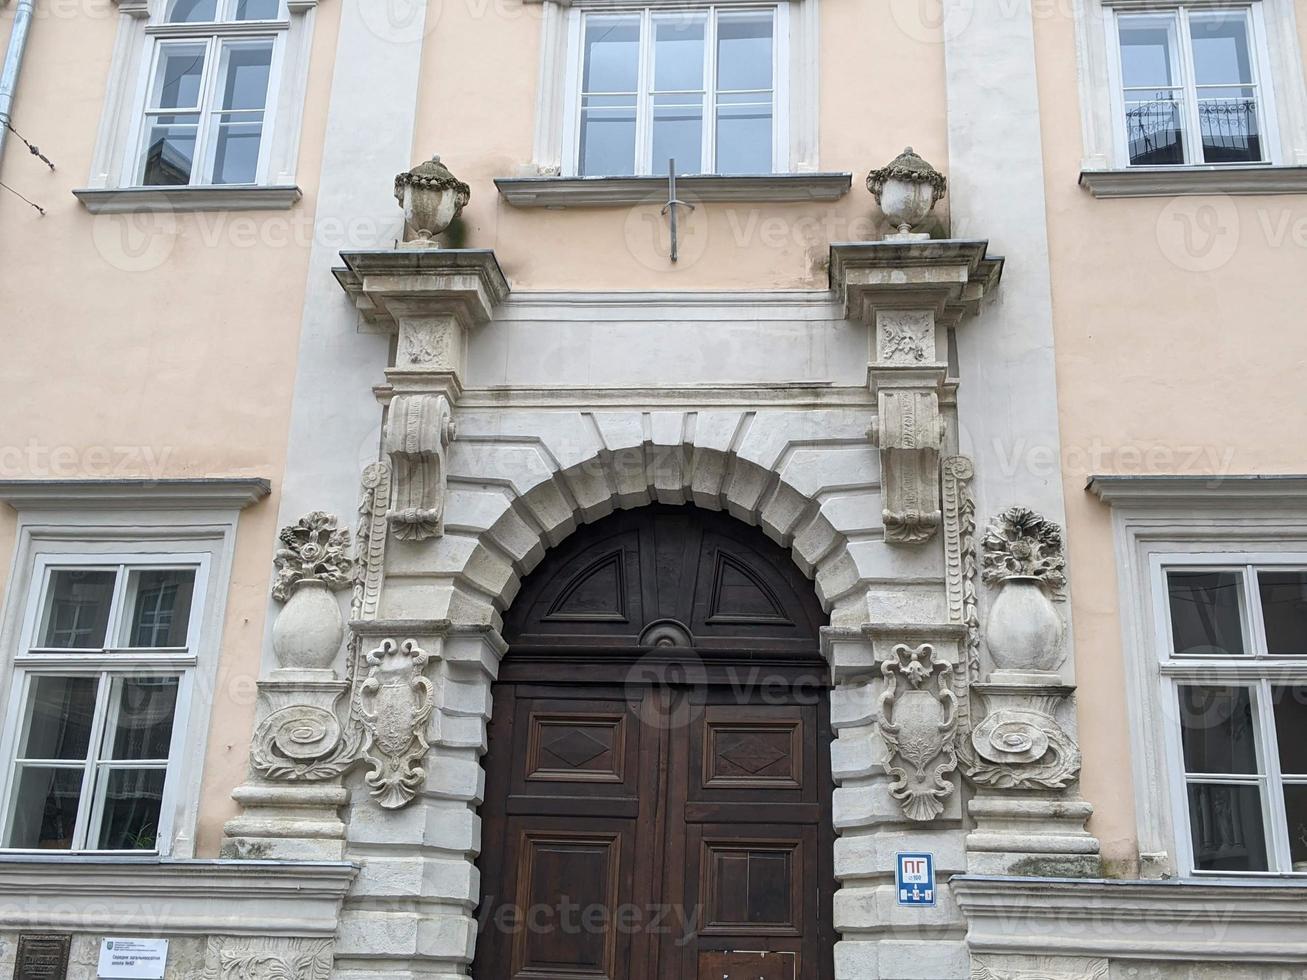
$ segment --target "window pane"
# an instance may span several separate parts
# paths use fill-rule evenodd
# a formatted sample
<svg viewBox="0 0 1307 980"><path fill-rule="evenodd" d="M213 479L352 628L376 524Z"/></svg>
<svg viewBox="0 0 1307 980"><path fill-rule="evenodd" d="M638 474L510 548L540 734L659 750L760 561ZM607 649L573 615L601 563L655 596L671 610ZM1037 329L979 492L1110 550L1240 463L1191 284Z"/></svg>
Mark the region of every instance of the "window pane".
<svg viewBox="0 0 1307 980"><path fill-rule="evenodd" d="M174 185L185 185L190 183L199 117L195 115L179 116L160 116L155 118L148 135L142 183L147 186Z"/></svg>
<svg viewBox="0 0 1307 980"><path fill-rule="evenodd" d="M172 0L168 9L167 22L172 23L191 23L212 22L217 19L217 0Z"/></svg>
<svg viewBox="0 0 1307 980"><path fill-rule="evenodd" d="M32 678L29 689L29 706L27 726L18 749L17 758L39 760L86 760L96 702L98 682L94 677L39 676Z"/></svg>
<svg viewBox="0 0 1307 980"><path fill-rule="evenodd" d="M1198 94L1198 111L1204 159L1205 163L1254 162L1262 160L1257 106L1254 90L1250 88L1202 88Z"/></svg>
<svg viewBox="0 0 1307 980"><path fill-rule="evenodd" d="M51 572L44 624L39 635L39 647L70 649L95 649L103 647L117 573L113 570L90 570L62 569Z"/></svg>
<svg viewBox="0 0 1307 980"><path fill-rule="evenodd" d="M1184 685L1179 687L1180 716L1185 770L1190 773L1233 774L1252 774L1258 772L1254 725L1248 688Z"/></svg>
<svg viewBox="0 0 1307 980"><path fill-rule="evenodd" d="M227 110L255 109L262 110L266 105L272 50L272 42L260 42L256 44L228 44L224 49L222 81L220 85L221 97L220 108Z"/></svg>
<svg viewBox="0 0 1307 980"><path fill-rule="evenodd" d="M1173 17L1139 16L1121 16L1119 20L1120 53L1123 85L1127 88L1169 88L1179 84L1176 56L1175 22Z"/></svg>
<svg viewBox="0 0 1307 980"><path fill-rule="evenodd" d="M638 15L614 17L587 17L585 23L583 93L636 93L638 85L640 19Z"/></svg>
<svg viewBox="0 0 1307 980"><path fill-rule="evenodd" d="M1185 163L1181 104L1167 92L1161 92L1152 97L1136 99L1140 92L1128 92L1125 105L1126 114L1127 146L1131 165L1144 166L1176 165Z"/></svg>
<svg viewBox="0 0 1307 980"><path fill-rule="evenodd" d="M1234 571L1172 571L1167 574L1172 631L1173 649L1177 654L1209 654L1242 655L1245 651L1240 611L1241 573Z"/></svg>
<svg viewBox="0 0 1307 980"><path fill-rule="evenodd" d="M84 771L80 768L60 769L38 766L18 766L15 785L13 820L5 846L19 848L72 849Z"/></svg>
<svg viewBox="0 0 1307 980"><path fill-rule="evenodd" d="M1284 787L1284 793L1289 832L1292 870L1298 872L1307 872L1307 784L1289 784Z"/></svg>
<svg viewBox="0 0 1307 980"><path fill-rule="evenodd" d="M1198 870L1221 871L1268 871L1263 821L1258 787L1249 785L1188 784L1188 793L1195 866Z"/></svg>
<svg viewBox="0 0 1307 980"><path fill-rule="evenodd" d="M97 847L106 850L154 850L158 847L157 839L163 791L166 775L165 769L125 769L103 770L101 775L106 780L103 810Z"/></svg>
<svg viewBox="0 0 1307 980"><path fill-rule="evenodd" d="M185 44L169 44L161 47L150 104L152 109L193 109L199 107L202 78L205 64L207 45L189 43Z"/></svg>
<svg viewBox="0 0 1307 980"><path fill-rule="evenodd" d="M706 18L699 16L678 15L656 18L654 22L655 41L654 52L654 92L680 91L702 91L704 78L704 47Z"/></svg>
<svg viewBox="0 0 1307 980"><path fill-rule="evenodd" d="M131 616L124 645L135 648L182 647L186 646L195 577L195 569L134 570L130 575L127 592Z"/></svg>
<svg viewBox="0 0 1307 980"><path fill-rule="evenodd" d="M215 144L214 170L212 180L214 184L256 183L263 126L260 113L259 120L235 119L225 116L218 123Z"/></svg>
<svg viewBox="0 0 1307 980"><path fill-rule="evenodd" d="M699 173L702 169L703 108L701 96L664 96L656 96L653 114L653 169L655 173L664 173L667 159L675 159L677 173Z"/></svg>
<svg viewBox="0 0 1307 980"><path fill-rule="evenodd" d="M717 148L717 172L721 174L756 174L772 172L772 109L770 101L760 104L757 97L752 95L724 96L718 103Z"/></svg>
<svg viewBox="0 0 1307 980"><path fill-rule="evenodd" d="M635 173L634 160L636 110L626 97L600 96L587 96L582 112L579 169L581 175L629 175Z"/></svg>
<svg viewBox="0 0 1307 980"><path fill-rule="evenodd" d="M1258 571L1258 583L1268 651L1272 655L1295 654L1307 654L1307 571Z"/></svg>
<svg viewBox="0 0 1307 980"><path fill-rule="evenodd" d="M1307 685L1272 686L1272 697L1281 771L1286 776L1307 776Z"/></svg>
<svg viewBox="0 0 1307 980"><path fill-rule="evenodd" d="M721 14L718 19L718 46L717 88L722 91L741 90L770 90L773 86L772 49L772 13L749 13Z"/></svg>
<svg viewBox="0 0 1307 980"><path fill-rule="evenodd" d="M280 0L238 0L235 15L236 21L259 20L269 20L276 19L280 13Z"/></svg>
<svg viewBox="0 0 1307 980"><path fill-rule="evenodd" d="M114 679L110 696L109 723L105 733L107 757L114 760L166 761L169 756L179 681L177 677L120 677Z"/></svg>
<svg viewBox="0 0 1307 980"><path fill-rule="evenodd" d="M1247 20L1245 14L1219 13L1200 14L1192 12L1189 17L1195 78L1198 85L1252 84L1253 80L1251 65Z"/></svg>

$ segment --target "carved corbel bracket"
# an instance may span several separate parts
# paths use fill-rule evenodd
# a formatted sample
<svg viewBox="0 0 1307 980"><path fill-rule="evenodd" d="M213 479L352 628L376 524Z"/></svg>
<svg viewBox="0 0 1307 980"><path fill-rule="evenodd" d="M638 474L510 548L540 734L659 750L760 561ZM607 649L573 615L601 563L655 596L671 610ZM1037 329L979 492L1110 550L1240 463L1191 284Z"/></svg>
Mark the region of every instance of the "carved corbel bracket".
<svg viewBox="0 0 1307 980"><path fill-rule="evenodd" d="M446 487L446 451L455 436L455 426L449 401L442 395L396 395L391 402L385 437L385 451L390 460L393 496L388 518L391 530L398 539L420 541L443 535L443 512Z"/></svg>
<svg viewBox="0 0 1307 980"><path fill-rule="evenodd" d="M885 661L880 669L886 685L880 700L880 730L890 754L884 768L894 779L890 792L901 804L905 815L912 821L928 821L943 813L945 799L952 794L954 787L946 777L956 769L957 700L952 688L952 665L937 659L933 645L925 643L916 647L900 644L894 647L892 658Z"/></svg>
<svg viewBox="0 0 1307 980"><path fill-rule="evenodd" d="M372 766L366 781L374 798L384 809L397 809L412 801L420 790L425 779L425 770L421 764L429 749L426 728L434 707L434 686L423 674L431 656L412 639L398 643L393 639L386 639L364 656L368 674L355 693L355 712L364 728L363 758Z"/></svg>
<svg viewBox="0 0 1307 980"><path fill-rule="evenodd" d="M940 412L938 394L932 382L927 388L916 378L886 378L873 368L878 400L878 416L867 434L880 453L885 541L898 544L919 544L931 540L942 523L940 488L940 458L945 435L945 424Z"/></svg>

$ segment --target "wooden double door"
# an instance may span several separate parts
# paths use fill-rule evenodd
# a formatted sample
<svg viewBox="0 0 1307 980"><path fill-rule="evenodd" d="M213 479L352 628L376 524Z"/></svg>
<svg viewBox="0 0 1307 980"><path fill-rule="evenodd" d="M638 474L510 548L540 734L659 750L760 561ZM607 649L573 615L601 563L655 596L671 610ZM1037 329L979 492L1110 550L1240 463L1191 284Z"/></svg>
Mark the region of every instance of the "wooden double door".
<svg viewBox="0 0 1307 980"><path fill-rule="evenodd" d="M829 705L824 669L814 643L821 612L786 555L748 527L689 509L649 508L583 530L528 580L505 625L511 646L495 690L483 811L482 898L474 976L482 980L828 980L832 973ZM595 569L615 560L622 570L595 588ZM580 587L584 616L566 612Z"/></svg>

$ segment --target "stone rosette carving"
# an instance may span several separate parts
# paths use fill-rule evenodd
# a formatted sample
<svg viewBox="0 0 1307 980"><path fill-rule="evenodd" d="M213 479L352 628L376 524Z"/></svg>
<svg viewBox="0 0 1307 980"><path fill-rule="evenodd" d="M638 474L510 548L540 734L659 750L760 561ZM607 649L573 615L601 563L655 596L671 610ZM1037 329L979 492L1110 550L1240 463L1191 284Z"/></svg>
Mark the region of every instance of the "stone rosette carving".
<svg viewBox="0 0 1307 980"><path fill-rule="evenodd" d="M330 980L333 940L284 937L210 936L206 944L204 980Z"/></svg>
<svg viewBox="0 0 1307 980"><path fill-rule="evenodd" d="M291 781L321 781L339 776L353 763L357 749L357 740L348 738L336 711L319 705L294 704L273 711L256 728L251 745L251 766L268 779Z"/></svg>
<svg viewBox="0 0 1307 980"><path fill-rule="evenodd" d="M385 450L390 460L393 500L388 516L391 529L397 539L421 541L443 534L443 515L446 486L446 452L454 438L456 430L449 401L442 395L400 395L392 400L386 429Z"/></svg>
<svg viewBox="0 0 1307 980"><path fill-rule="evenodd" d="M943 812L945 800L955 789L946 776L957 768L955 741L957 726L957 700L951 685L952 665L936 659L934 646L925 643L914 648L899 643L893 649L893 657L882 664L881 673L886 685L880 700L880 732L891 755L885 764L886 771L894 778L890 793L899 801L906 816L913 821L929 821Z"/></svg>
<svg viewBox="0 0 1307 980"><path fill-rule="evenodd" d="M998 515L988 526L982 542L983 556L983 579L987 584L998 585L1008 579L1017 577L1037 579L1055 600L1063 598L1067 580L1062 531L1060 526L1025 507L1012 507Z"/></svg>
<svg viewBox="0 0 1307 980"><path fill-rule="evenodd" d="M430 656L412 639L398 643L393 639L384 639L378 647L368 652L364 662L369 671L355 694L355 711L364 728L364 740L361 753L372 769L365 778L373 796L384 809L397 809L413 801L425 778L425 771L421 764L429 749L426 728L434 706L434 687L423 674Z"/></svg>
<svg viewBox="0 0 1307 980"><path fill-rule="evenodd" d="M276 601L287 602L296 586L309 581L320 582L334 592L348 587L352 582L353 563L349 553L350 531L338 527L336 517L320 511L315 511L303 517L294 524L283 528L279 535L280 547L273 558L277 573L271 594Z"/></svg>
<svg viewBox="0 0 1307 980"><path fill-rule="evenodd" d="M977 784L1002 789L1062 789L1077 777L1080 769L1081 755L1076 743L1047 711L1032 707L1000 707L990 712L971 732L965 768L966 776Z"/></svg>

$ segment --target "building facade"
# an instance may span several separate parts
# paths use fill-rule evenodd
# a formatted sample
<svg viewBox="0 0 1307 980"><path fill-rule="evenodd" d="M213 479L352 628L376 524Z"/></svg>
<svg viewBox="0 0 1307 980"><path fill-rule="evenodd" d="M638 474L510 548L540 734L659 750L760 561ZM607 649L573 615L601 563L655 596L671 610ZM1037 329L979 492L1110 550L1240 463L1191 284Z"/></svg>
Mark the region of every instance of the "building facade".
<svg viewBox="0 0 1307 980"><path fill-rule="evenodd" d="M1 470L0 970L18 977L429 978L1161 980L1299 976L1307 966L1307 459L1296 434L1307 345L1294 326L1307 230L1307 44L1295 0L885 0L12 0L1 10L0 265L6 309Z"/></svg>

